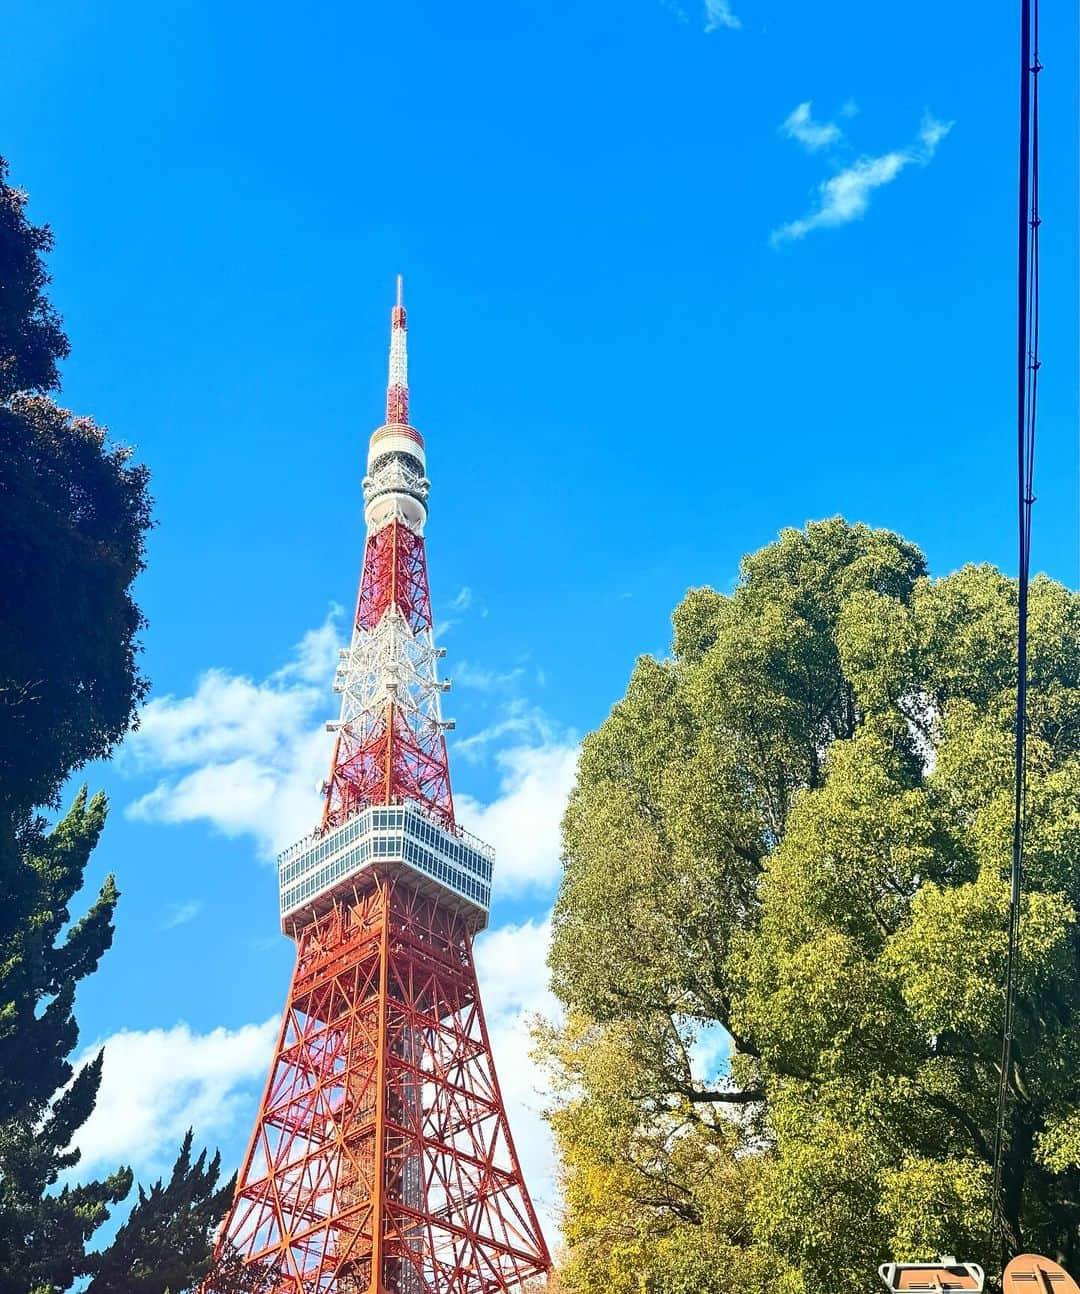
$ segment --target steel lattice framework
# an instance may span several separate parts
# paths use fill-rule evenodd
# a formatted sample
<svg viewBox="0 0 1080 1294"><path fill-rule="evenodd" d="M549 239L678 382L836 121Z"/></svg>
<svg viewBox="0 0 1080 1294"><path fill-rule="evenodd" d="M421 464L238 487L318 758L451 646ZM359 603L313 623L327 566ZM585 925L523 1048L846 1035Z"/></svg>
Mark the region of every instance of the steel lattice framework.
<svg viewBox="0 0 1080 1294"><path fill-rule="evenodd" d="M423 536L396 514L380 530L368 534L352 644L344 655L337 682L343 701L323 824L336 827L365 805L413 801L425 807L436 819L452 827L454 818L444 730L439 703L440 686L437 678ZM392 463L388 472L405 479L405 469Z"/></svg>
<svg viewBox="0 0 1080 1294"><path fill-rule="evenodd" d="M364 488L368 535L351 646L342 652L336 683L342 702L322 827L280 857L283 926L297 941L297 962L271 1072L204 1294L497 1294L548 1272L550 1259L518 1162L493 1064L472 955L472 935L486 923L492 851L456 827L451 792L437 672L423 535L428 496L423 440L409 424L405 318L400 284L392 319L387 421L372 437Z"/></svg>

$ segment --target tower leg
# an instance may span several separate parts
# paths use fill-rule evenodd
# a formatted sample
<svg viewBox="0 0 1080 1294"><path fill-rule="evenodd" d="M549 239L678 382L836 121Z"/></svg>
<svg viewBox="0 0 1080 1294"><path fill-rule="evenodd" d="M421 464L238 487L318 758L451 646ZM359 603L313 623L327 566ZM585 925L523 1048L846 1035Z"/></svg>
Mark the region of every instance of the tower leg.
<svg viewBox="0 0 1080 1294"><path fill-rule="evenodd" d="M477 986L469 934L461 918L398 878L367 874L363 886L304 928L282 1030L251 1144L218 1246L217 1267L203 1289L209 1294L331 1294L495 1294L548 1271L550 1259L517 1160L496 1076Z"/></svg>

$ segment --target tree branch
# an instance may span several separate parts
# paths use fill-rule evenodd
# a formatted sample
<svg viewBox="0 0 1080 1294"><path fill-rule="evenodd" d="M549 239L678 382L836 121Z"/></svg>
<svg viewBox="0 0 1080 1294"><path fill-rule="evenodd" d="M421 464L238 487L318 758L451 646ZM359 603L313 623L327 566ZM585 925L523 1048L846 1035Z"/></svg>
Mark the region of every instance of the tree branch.
<svg viewBox="0 0 1080 1294"><path fill-rule="evenodd" d="M766 1094L763 1086L757 1086L742 1090L730 1089L700 1089L681 1084L672 1084L672 1091L694 1103L707 1102L721 1102L731 1104L748 1104L764 1100Z"/></svg>

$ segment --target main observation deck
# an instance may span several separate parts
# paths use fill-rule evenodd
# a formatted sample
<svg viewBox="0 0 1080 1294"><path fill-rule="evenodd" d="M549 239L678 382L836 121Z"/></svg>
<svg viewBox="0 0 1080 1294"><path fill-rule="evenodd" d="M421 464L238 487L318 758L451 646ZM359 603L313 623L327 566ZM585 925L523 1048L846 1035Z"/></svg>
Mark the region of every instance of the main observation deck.
<svg viewBox="0 0 1080 1294"><path fill-rule="evenodd" d="M418 889L459 910L473 933L486 927L489 910L494 849L462 830L450 831L409 805L370 806L326 834L314 833L281 852L278 861L282 930L292 935L312 917L330 907L337 894L358 874L370 870L400 874Z"/></svg>

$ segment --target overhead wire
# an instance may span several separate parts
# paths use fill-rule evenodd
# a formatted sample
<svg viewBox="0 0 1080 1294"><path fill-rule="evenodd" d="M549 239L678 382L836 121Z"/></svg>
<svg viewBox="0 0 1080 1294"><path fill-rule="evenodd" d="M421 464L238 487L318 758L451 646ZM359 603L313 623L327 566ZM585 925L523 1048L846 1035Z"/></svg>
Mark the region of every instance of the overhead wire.
<svg viewBox="0 0 1080 1294"><path fill-rule="evenodd" d="M1008 1247L1008 1228L1003 1190L1004 1161L1008 1148L1008 1118L1012 1084L1025 837L1027 810L1027 757L1029 668L1028 631L1031 540L1039 360L1039 71L1039 0L1021 0L1020 121L1018 196L1017 331L1017 457L1018 571L1016 709L1014 731L1014 802L1003 1023L993 1145L992 1199L992 1232Z"/></svg>

